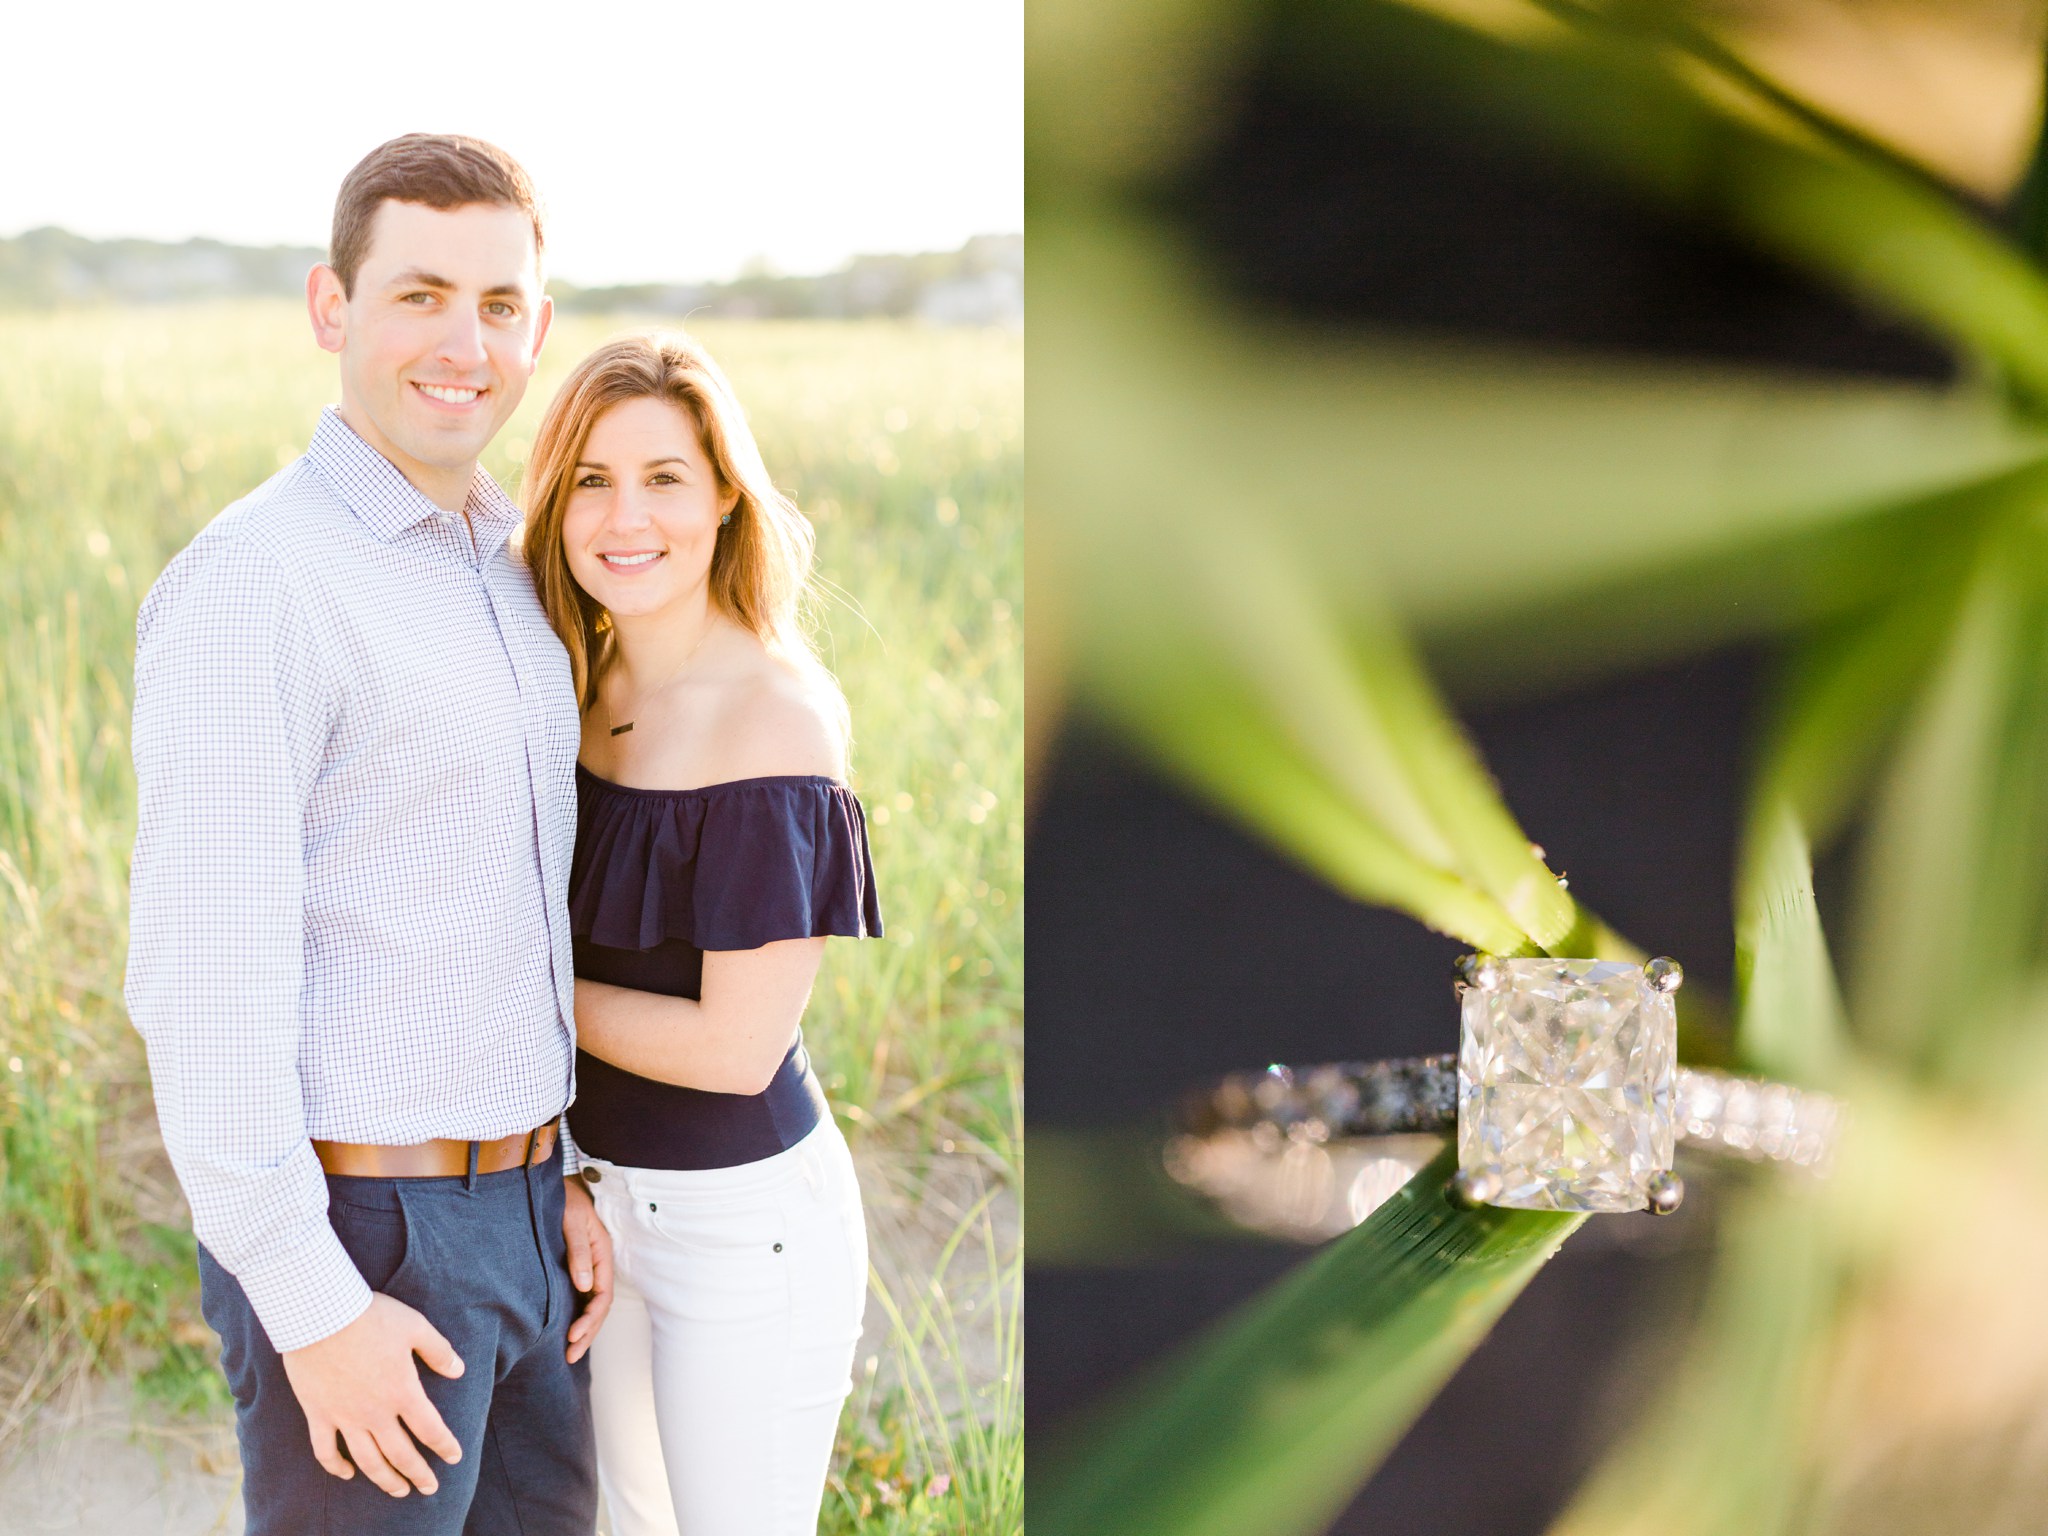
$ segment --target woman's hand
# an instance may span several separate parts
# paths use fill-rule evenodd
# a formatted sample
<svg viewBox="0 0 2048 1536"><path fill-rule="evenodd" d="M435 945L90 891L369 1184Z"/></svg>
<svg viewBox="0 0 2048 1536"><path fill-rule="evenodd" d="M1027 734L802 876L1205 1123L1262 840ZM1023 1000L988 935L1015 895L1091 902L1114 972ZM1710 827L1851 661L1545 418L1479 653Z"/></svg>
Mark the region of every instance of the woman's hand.
<svg viewBox="0 0 2048 1536"><path fill-rule="evenodd" d="M588 1298L568 1330L567 1362L573 1364L588 1351L612 1303L613 1273L611 1238L594 1208L594 1203L581 1178L567 1177L565 1183L564 1233L568 1251L570 1274L575 1287Z"/></svg>

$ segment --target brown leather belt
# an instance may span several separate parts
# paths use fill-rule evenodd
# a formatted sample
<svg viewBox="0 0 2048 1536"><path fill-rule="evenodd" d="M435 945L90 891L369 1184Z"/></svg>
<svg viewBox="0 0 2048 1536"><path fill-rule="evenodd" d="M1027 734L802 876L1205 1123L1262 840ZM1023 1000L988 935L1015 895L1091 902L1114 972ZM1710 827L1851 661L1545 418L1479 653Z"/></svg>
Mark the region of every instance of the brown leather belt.
<svg viewBox="0 0 2048 1536"><path fill-rule="evenodd" d="M439 1139L407 1146L368 1145L315 1140L311 1143L325 1172L336 1175L393 1178L412 1178L462 1176L468 1172L470 1148L476 1146L478 1173L497 1172L547 1160L555 1149L556 1127L552 1121L532 1131L475 1143L461 1140Z"/></svg>

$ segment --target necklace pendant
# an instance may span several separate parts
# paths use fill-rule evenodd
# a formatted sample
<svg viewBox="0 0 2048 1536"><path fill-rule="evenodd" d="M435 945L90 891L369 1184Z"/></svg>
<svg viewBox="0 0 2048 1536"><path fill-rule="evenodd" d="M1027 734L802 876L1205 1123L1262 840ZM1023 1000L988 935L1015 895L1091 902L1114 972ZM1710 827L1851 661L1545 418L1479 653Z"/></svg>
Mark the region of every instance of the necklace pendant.
<svg viewBox="0 0 2048 1536"><path fill-rule="evenodd" d="M610 736L615 737L633 730L635 723L630 721L622 725L610 727Z"/></svg>

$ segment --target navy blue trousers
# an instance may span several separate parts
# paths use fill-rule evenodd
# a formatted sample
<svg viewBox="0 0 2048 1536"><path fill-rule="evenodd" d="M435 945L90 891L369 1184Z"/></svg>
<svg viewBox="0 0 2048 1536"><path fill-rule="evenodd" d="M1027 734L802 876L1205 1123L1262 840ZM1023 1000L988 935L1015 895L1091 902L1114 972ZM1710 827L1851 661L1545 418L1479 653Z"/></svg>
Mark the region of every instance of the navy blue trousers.
<svg viewBox="0 0 2048 1536"><path fill-rule="evenodd" d="M579 1301L568 1278L560 1165L550 1159L537 1166L463 1178L387 1179L329 1176L330 1222L370 1286L419 1310L451 1342L467 1369L453 1381L417 1364L428 1396L464 1449L461 1462L449 1467L424 1450L440 1484L436 1494L392 1498L364 1476L338 1480L314 1461L305 1419L276 1353L237 1281L200 1247L203 1316L222 1339L222 1367L236 1400L247 1536L593 1536L597 1494L586 1359L566 1364L566 1331Z"/></svg>

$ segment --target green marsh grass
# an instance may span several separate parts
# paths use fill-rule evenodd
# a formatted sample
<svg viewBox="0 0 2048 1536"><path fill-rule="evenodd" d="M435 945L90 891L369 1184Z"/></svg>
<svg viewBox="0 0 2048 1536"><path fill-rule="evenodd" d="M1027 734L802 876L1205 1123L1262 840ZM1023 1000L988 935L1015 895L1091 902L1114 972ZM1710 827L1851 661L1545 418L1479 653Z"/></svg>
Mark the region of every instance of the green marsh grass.
<svg viewBox="0 0 2048 1536"><path fill-rule="evenodd" d="M976 1162L965 1180L957 1168L940 1198L958 1212L930 1261L889 1274L870 1268L870 1307L879 1307L888 1324L887 1357L869 1360L844 1445L828 1488L820 1530L829 1536L857 1531L902 1536L1021 1531L1023 1527L1023 1246L1015 1212L1018 1192ZM1013 1111L1021 1121L1021 1081L1013 1078Z"/></svg>
<svg viewBox="0 0 2048 1536"><path fill-rule="evenodd" d="M157 1141L142 1050L122 1011L127 859L134 823L128 728L135 607L160 569L214 513L298 455L335 383L295 304L254 302L0 317L0 715L0 1446L59 1381L100 1368L135 1371L162 1396L188 1403L218 1393L211 1336L197 1319L190 1233ZM876 943L833 945L806 1021L806 1037L855 1144L976 1154L998 1182L1015 1182L1022 1157L1012 1087L1021 1053L1022 953L1022 338L1006 332L929 330L891 323L717 323L698 328L745 402L772 471L818 524L821 646L847 692L855 727L854 781L867 804L888 935ZM545 402L572 362L629 321L583 318L558 324L526 400L485 461L512 488ZM947 1442L906 1417L926 1455L944 1462Z"/></svg>

